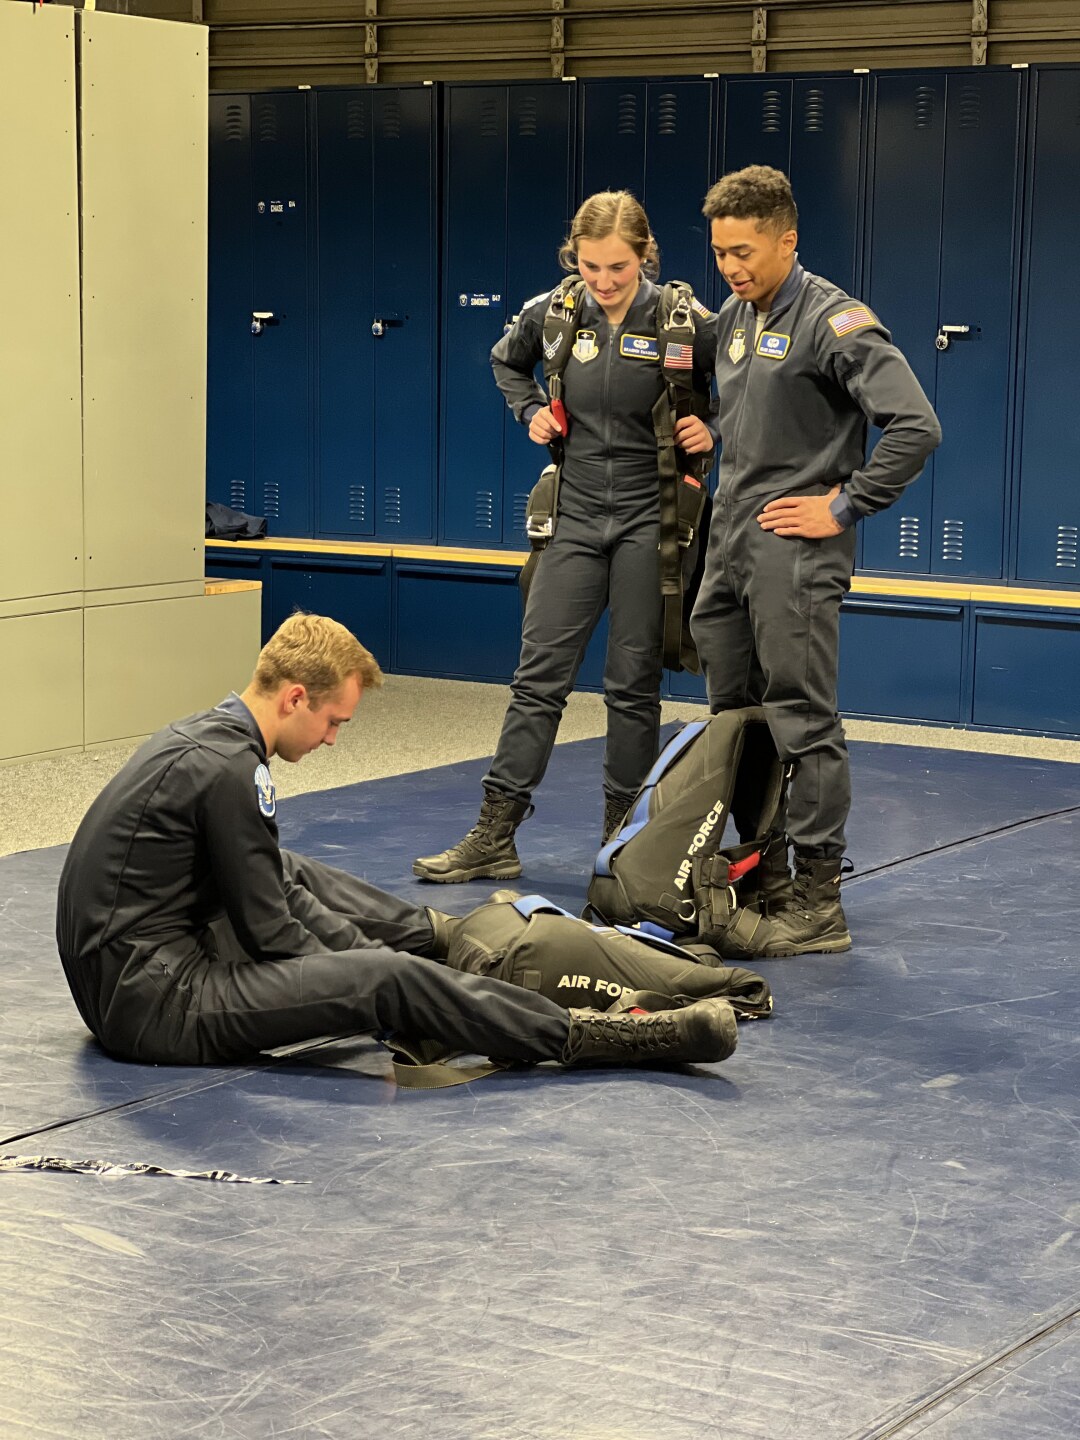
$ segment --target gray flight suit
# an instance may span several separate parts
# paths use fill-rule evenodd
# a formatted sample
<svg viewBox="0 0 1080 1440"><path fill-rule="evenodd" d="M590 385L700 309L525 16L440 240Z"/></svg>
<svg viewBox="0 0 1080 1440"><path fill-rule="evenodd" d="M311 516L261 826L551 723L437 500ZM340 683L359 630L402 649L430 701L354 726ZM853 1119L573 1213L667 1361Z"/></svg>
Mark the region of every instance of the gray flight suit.
<svg viewBox="0 0 1080 1440"><path fill-rule="evenodd" d="M606 607L610 610L604 688L608 719L604 772L604 793L628 805L657 757L663 637L659 563L659 483L656 440L650 411L664 389L657 340L643 344L643 337L655 337L660 286L644 279L623 323L613 330L592 298L585 296L571 353L563 373L564 401L569 417L555 534L536 567L525 609L520 658L497 750L484 783L486 789L526 805L545 772L562 714L590 637ZM526 425L547 399L534 374L543 354L543 323L551 292L530 300L490 356L497 383L518 421ZM694 384L704 398L709 392L715 340L711 314L695 302L698 322L693 349Z"/></svg>
<svg viewBox="0 0 1080 1440"><path fill-rule="evenodd" d="M690 625L705 673L711 711L762 703L781 759L797 763L788 799L787 831L796 850L808 858L842 857L850 793L848 758L836 699L840 604L850 587L855 551L854 521L889 506L918 474L942 436L937 419L909 365L873 313L833 284L802 269L797 261L771 306L761 338L755 338L755 307L732 296L717 315L716 371L722 451L704 575ZM826 539L784 537L762 530L756 519L767 502L791 495L823 495L839 483L843 488L830 507L844 531ZM883 432L869 459L865 459L867 420Z"/></svg>

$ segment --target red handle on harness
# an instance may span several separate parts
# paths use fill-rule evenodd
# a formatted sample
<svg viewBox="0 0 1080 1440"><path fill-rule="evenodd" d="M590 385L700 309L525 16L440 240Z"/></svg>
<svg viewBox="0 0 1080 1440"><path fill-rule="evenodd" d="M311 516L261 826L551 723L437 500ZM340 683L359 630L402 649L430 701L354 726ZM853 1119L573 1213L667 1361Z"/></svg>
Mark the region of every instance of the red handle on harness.
<svg viewBox="0 0 1080 1440"><path fill-rule="evenodd" d="M759 864L760 860L760 851L756 851L738 862L728 864L728 884L734 883Z"/></svg>
<svg viewBox="0 0 1080 1440"><path fill-rule="evenodd" d="M550 409L560 434L564 436L568 436L569 423L564 404L561 399L552 399L550 403Z"/></svg>

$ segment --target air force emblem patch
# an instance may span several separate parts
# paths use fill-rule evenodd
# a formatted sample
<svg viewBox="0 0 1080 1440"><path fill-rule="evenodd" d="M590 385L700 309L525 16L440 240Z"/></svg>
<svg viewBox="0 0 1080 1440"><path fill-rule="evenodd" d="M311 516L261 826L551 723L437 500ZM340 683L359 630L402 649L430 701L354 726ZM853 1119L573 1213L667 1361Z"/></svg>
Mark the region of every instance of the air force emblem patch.
<svg viewBox="0 0 1080 1440"><path fill-rule="evenodd" d="M260 813L267 818L272 818L276 812L276 791L271 775L266 765L259 763L254 775L254 781L257 793Z"/></svg>
<svg viewBox="0 0 1080 1440"><path fill-rule="evenodd" d="M595 359L599 353L596 341L596 333L590 330L582 330L577 332L575 342L571 353L577 361L584 363Z"/></svg>
<svg viewBox="0 0 1080 1440"><path fill-rule="evenodd" d="M727 351L729 358L733 364L737 364L744 356L746 347L745 340L746 332L744 328L736 328L734 332Z"/></svg>

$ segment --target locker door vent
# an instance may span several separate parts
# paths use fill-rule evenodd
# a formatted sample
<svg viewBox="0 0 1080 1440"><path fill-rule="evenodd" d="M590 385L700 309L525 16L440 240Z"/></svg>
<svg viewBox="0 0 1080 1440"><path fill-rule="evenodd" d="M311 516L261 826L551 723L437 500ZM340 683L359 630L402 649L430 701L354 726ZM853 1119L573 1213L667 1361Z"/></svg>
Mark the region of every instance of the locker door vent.
<svg viewBox="0 0 1080 1440"><path fill-rule="evenodd" d="M959 108L959 122L961 130L971 130L980 128L982 98L980 90L975 85L967 84L962 87Z"/></svg>
<svg viewBox="0 0 1080 1440"><path fill-rule="evenodd" d="M382 113L382 137L393 141L401 138L401 104L399 95L395 94L388 95L386 105Z"/></svg>
<svg viewBox="0 0 1080 1440"><path fill-rule="evenodd" d="M825 111L824 92L815 88L807 91L805 96L803 129L805 133L819 133L824 130Z"/></svg>
<svg viewBox="0 0 1080 1440"><path fill-rule="evenodd" d="M922 130L932 128L935 119L936 99L935 91L931 87L918 86L915 93L915 102L914 125L916 130Z"/></svg>
<svg viewBox="0 0 1080 1440"><path fill-rule="evenodd" d="M638 131L638 98L633 92L626 92L619 97L618 110L617 133L621 135L636 135Z"/></svg>
<svg viewBox="0 0 1080 1440"><path fill-rule="evenodd" d="M263 508L265 515L269 518L277 518L280 514L280 487L278 482L266 481L263 487Z"/></svg>
<svg viewBox="0 0 1080 1440"><path fill-rule="evenodd" d="M902 516L899 523L899 557L903 559L917 559L919 554L920 530L920 521L918 517L908 516Z"/></svg>
<svg viewBox="0 0 1080 1440"><path fill-rule="evenodd" d="M538 131L538 124L537 101L535 96L525 96L520 99L517 117L517 133L520 138L536 138Z"/></svg>
<svg viewBox="0 0 1080 1440"><path fill-rule="evenodd" d="M277 110L273 102L264 100L256 102L256 132L257 138L260 142L271 143L278 141L277 116Z"/></svg>
<svg viewBox="0 0 1080 1440"><path fill-rule="evenodd" d="M480 135L485 138L500 138L499 112L498 105L495 99L487 96L482 103L480 119Z"/></svg>
<svg viewBox="0 0 1080 1440"><path fill-rule="evenodd" d="M964 522L960 520L944 520L942 527L942 541L941 558L943 562L962 562L963 555Z"/></svg>
<svg viewBox="0 0 1080 1440"><path fill-rule="evenodd" d="M478 530L489 530L493 529L494 509L494 496L492 491L482 490L476 492L475 511L475 523Z"/></svg>
<svg viewBox="0 0 1080 1440"><path fill-rule="evenodd" d="M245 502L245 486L244 481L238 478L234 478L230 483L230 505L236 509L243 510Z"/></svg>
<svg viewBox="0 0 1080 1440"><path fill-rule="evenodd" d="M225 141L244 141L246 137L246 129L244 115L244 108L239 104L233 103L226 106L225 133Z"/></svg>
<svg viewBox="0 0 1080 1440"><path fill-rule="evenodd" d="M368 137L368 122L367 107L363 97L351 97L348 101L346 109L346 139L350 142L358 142L365 141Z"/></svg>
<svg viewBox="0 0 1080 1440"><path fill-rule="evenodd" d="M1065 568L1076 569L1078 564L1078 526L1057 526L1057 539L1055 564L1057 568Z"/></svg>
<svg viewBox="0 0 1080 1440"><path fill-rule="evenodd" d="M782 128L783 102L781 91L774 89L768 89L762 93L761 127L762 133L780 133Z"/></svg>
<svg viewBox="0 0 1080 1440"><path fill-rule="evenodd" d="M348 516L350 521L360 524L365 523L367 518L367 487L363 485L349 485L348 490Z"/></svg>
<svg viewBox="0 0 1080 1440"><path fill-rule="evenodd" d="M514 494L512 511L515 534L524 535L526 530L526 520L528 496L528 492L519 492Z"/></svg>
<svg viewBox="0 0 1080 1440"><path fill-rule="evenodd" d="M402 494L400 486L387 486L384 496L384 509L383 520L386 525L400 525L402 521Z"/></svg>
<svg viewBox="0 0 1080 1440"><path fill-rule="evenodd" d="M678 101L675 93L665 92L660 97L658 108L658 135L675 135L677 131L677 117Z"/></svg>

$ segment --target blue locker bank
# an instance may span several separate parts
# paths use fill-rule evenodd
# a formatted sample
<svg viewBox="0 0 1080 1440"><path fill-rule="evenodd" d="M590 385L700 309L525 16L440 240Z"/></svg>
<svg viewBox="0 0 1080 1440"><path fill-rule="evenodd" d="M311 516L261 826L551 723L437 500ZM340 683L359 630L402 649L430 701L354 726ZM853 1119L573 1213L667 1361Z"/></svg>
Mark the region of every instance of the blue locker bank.
<svg viewBox="0 0 1080 1440"><path fill-rule="evenodd" d="M686 278L713 307L725 298L710 257L700 198L719 173L757 162L789 172L800 209L800 262L866 299L906 353L941 417L945 439L920 478L892 509L861 524L857 581L842 613L841 706L849 715L1080 736L1080 367L1071 338L1080 317L1070 244L1080 200L1080 70L1071 65L822 74L468 83L215 94L211 100L208 496L268 517L267 541L208 547L208 572L262 579L267 631L297 604L335 614L358 631L390 670L506 682L517 658L525 498L546 458L513 421L491 379L487 354L524 301L558 281L557 250L580 199L600 188L628 187L644 202L661 246L663 278ZM582 686L601 688L606 630L601 624L584 660ZM702 698L700 679L669 675L670 697Z"/></svg>

